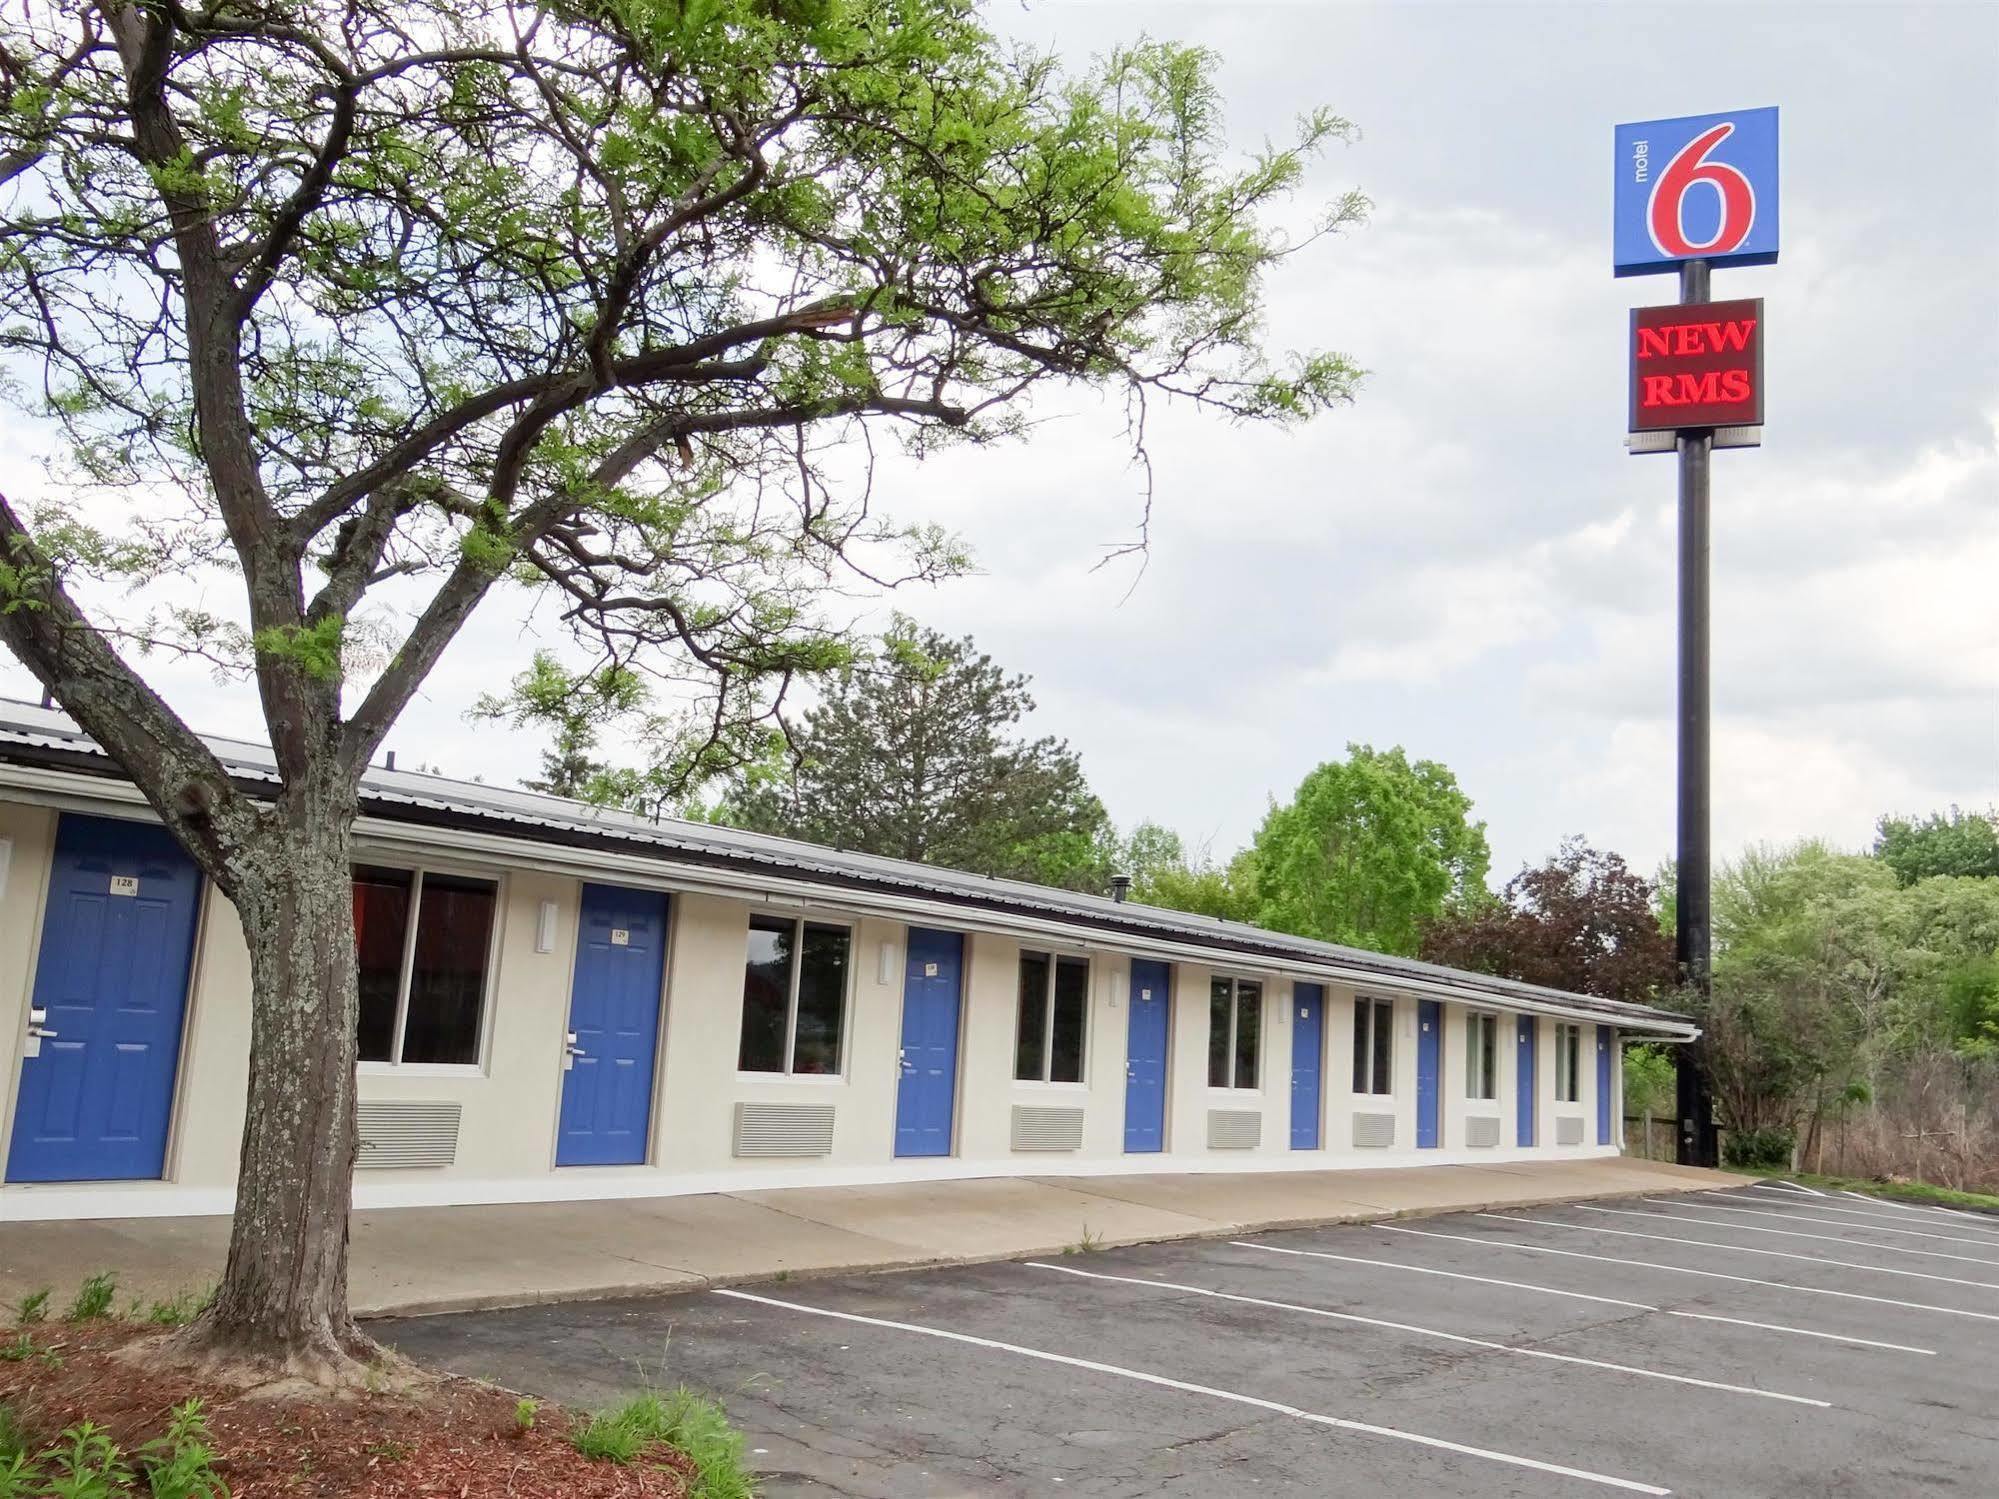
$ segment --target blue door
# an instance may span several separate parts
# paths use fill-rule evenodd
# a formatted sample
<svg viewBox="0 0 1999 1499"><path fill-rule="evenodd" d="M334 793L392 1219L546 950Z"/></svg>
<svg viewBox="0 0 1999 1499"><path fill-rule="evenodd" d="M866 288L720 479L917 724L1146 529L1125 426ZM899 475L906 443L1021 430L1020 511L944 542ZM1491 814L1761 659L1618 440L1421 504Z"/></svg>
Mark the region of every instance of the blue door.
<svg viewBox="0 0 1999 1499"><path fill-rule="evenodd" d="M6 1176L16 1182L158 1179L162 1177L190 974L201 881L197 868L167 830L155 825L65 814L59 822L32 999L40 1051L23 1062Z"/></svg>
<svg viewBox="0 0 1999 1499"><path fill-rule="evenodd" d="M1298 984L1294 986L1292 1079L1291 1146L1295 1151L1319 1149L1324 990L1320 985Z"/></svg>
<svg viewBox="0 0 1999 1499"><path fill-rule="evenodd" d="M1419 1029L1417 1057L1417 1147L1436 1148L1440 1142L1441 1002L1424 1000L1418 1004Z"/></svg>
<svg viewBox="0 0 1999 1499"><path fill-rule="evenodd" d="M1536 1094L1538 1023L1535 1017L1520 1014L1517 1018L1517 1053L1516 1138L1518 1146L1531 1148L1536 1142L1536 1122L1537 1100Z"/></svg>
<svg viewBox="0 0 1999 1499"><path fill-rule="evenodd" d="M905 977L895 1143L897 1157L948 1157L952 1148L960 1011L960 982L963 940L961 934L912 928L908 935L908 963Z"/></svg>
<svg viewBox="0 0 1999 1499"><path fill-rule="evenodd" d="M1127 1053L1127 1072L1124 1149L1128 1153L1156 1153L1163 1150L1170 1006L1170 969L1165 963L1135 960L1131 966Z"/></svg>
<svg viewBox="0 0 1999 1499"><path fill-rule="evenodd" d="M1598 1025L1596 1029L1597 1053L1597 1143L1601 1146L1612 1145L1613 1060L1617 1052L1615 1028Z"/></svg>
<svg viewBox="0 0 1999 1499"><path fill-rule="evenodd" d="M583 888L568 1024L573 1048L563 1083L556 1161L559 1166L643 1164L647 1154L660 1013L668 901L663 893L586 883Z"/></svg>

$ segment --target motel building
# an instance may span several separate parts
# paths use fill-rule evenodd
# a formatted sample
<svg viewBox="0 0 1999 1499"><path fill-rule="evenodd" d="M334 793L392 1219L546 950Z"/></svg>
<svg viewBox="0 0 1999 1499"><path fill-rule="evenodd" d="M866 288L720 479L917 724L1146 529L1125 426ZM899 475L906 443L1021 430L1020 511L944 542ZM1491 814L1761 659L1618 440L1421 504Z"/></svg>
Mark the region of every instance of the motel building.
<svg viewBox="0 0 1999 1499"><path fill-rule="evenodd" d="M353 889L360 967L358 1207L548 1201L981 1176L1290 1170L1613 1156L1621 1150L1620 1044L1631 1039L1690 1040L1694 1027L1667 1013L1267 932L1238 923L420 774L375 768L364 781ZM0 1031L11 1043L0 1110L0 1219L213 1214L232 1208L250 1032L250 968L237 921L105 754L58 712L0 702ZM268 749L211 740L229 771L251 790L275 783Z"/></svg>

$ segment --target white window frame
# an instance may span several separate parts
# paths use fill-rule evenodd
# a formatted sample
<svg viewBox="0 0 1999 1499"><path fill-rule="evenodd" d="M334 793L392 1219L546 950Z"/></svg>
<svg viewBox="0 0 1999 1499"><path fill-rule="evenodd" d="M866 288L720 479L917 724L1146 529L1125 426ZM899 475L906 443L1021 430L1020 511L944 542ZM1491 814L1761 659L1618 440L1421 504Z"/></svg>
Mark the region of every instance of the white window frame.
<svg viewBox="0 0 1999 1499"><path fill-rule="evenodd" d="M1210 973L1211 986L1209 1011L1211 1028L1213 1023L1212 986L1215 982L1227 982L1230 986L1228 1029L1228 1049L1223 1084L1207 1083L1210 1090L1244 1094L1261 1093L1265 1074L1265 1029L1269 1008L1269 984L1260 979ZM1244 985L1257 989L1259 1002L1257 1019L1256 1078L1249 1086L1239 1086L1234 1082L1241 1026L1240 1001Z"/></svg>
<svg viewBox="0 0 1999 1499"><path fill-rule="evenodd" d="M757 920L791 922L795 935L786 1002L783 1070L777 1071L743 1069L740 1063L745 994L738 997L737 1077L747 1080L783 1080L787 1082L814 1085L845 1082L850 1059L849 1042L857 967L857 935L855 923L848 919L807 912L787 912L781 915L762 910L752 912L745 930L744 969L747 973L748 938ZM796 1028L803 953L803 928L806 924L845 932L848 944L847 972L841 998L838 1044L838 1066L828 1073L795 1073Z"/></svg>
<svg viewBox="0 0 1999 1499"><path fill-rule="evenodd" d="M1499 1096L1500 1065L1499 1060L1499 1015L1495 1012L1470 1010L1466 1013L1467 1047L1466 1099L1473 1102L1496 1102Z"/></svg>
<svg viewBox="0 0 1999 1499"><path fill-rule="evenodd" d="M1016 1086L1084 1090L1088 1088L1091 1024L1096 971L1088 954L1022 946L1017 958L1039 957L1046 960L1048 965L1041 1046L1041 1077L1021 1078L1016 1075L1012 1080ZM1079 1078L1073 1082L1052 1080L1053 1036L1055 1013L1055 984L1059 964L1064 961L1079 962L1084 966L1085 980L1083 994L1082 1032L1079 1047ZM1020 998L1017 962L1015 991L1016 1008L1014 1032L1017 1068Z"/></svg>
<svg viewBox="0 0 1999 1499"><path fill-rule="evenodd" d="M1376 996L1356 995L1356 1009L1364 1008L1368 1016L1366 1086L1353 1090L1353 1097L1392 1098L1396 1096L1396 1078L1397 1046L1395 1032L1397 1006L1394 1000ZM1373 1087L1373 1059L1375 1034L1385 1022L1389 1045L1388 1085L1386 1091L1376 1091Z"/></svg>
<svg viewBox="0 0 1999 1499"><path fill-rule="evenodd" d="M1581 1070L1581 1026L1577 1023L1558 1021L1555 1026L1555 1099L1557 1103L1577 1104L1581 1102L1580 1076Z"/></svg>
<svg viewBox="0 0 1999 1499"><path fill-rule="evenodd" d="M357 1060L357 1074L416 1077L483 1075L486 1069L508 891L506 875L443 863L410 864L370 857L362 850L351 863L349 901L355 871L366 867L411 875L410 910L399 967L395 1022L389 1059ZM421 915L423 882L427 873L483 882L494 886L495 906L482 973L474 1061L462 1063L402 1062L417 932Z"/></svg>

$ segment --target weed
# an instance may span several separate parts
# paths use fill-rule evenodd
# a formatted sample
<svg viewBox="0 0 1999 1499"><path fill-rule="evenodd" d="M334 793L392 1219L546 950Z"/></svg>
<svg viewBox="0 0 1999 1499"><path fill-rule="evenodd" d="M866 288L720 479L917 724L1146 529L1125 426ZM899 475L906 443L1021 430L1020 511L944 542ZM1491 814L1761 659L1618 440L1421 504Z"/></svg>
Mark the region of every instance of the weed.
<svg viewBox="0 0 1999 1499"><path fill-rule="evenodd" d="M133 1479L132 1470L118 1447L101 1428L87 1421L65 1430L59 1444L47 1455L51 1466L43 1480L46 1499L118 1499Z"/></svg>
<svg viewBox="0 0 1999 1499"><path fill-rule="evenodd" d="M66 1321L74 1323L104 1318L109 1314L115 1298L116 1288L115 1276L108 1272L100 1272L84 1279L64 1315Z"/></svg>
<svg viewBox="0 0 1999 1499"><path fill-rule="evenodd" d="M214 1454L199 1399L191 1399L173 1409L166 1433L140 1447L138 1454L153 1499L228 1499L229 1489L213 1467Z"/></svg>
<svg viewBox="0 0 1999 1499"><path fill-rule="evenodd" d="M0 1459L0 1499L38 1499L48 1492L45 1486L46 1481L40 1465L25 1453L17 1452Z"/></svg>
<svg viewBox="0 0 1999 1499"><path fill-rule="evenodd" d="M0 1362L25 1362L31 1359L39 1361L44 1367L52 1369L61 1368L62 1360L53 1348L41 1348L36 1345L31 1334L24 1330L17 1333L15 1337L4 1343L0 1343Z"/></svg>
<svg viewBox="0 0 1999 1499"><path fill-rule="evenodd" d="M1104 1235L1100 1232L1093 1232L1086 1221L1082 1227L1081 1236L1077 1242L1065 1248L1063 1252L1066 1255L1091 1254L1101 1251L1105 1246Z"/></svg>
<svg viewBox="0 0 1999 1499"><path fill-rule="evenodd" d="M23 1326L39 1323L45 1320L52 1293L50 1288L44 1287L27 1294L16 1305L16 1321Z"/></svg>
<svg viewBox="0 0 1999 1499"><path fill-rule="evenodd" d="M205 1292L184 1292L172 1298L153 1301L143 1314L143 1320L154 1325L169 1328L178 1328L190 1325L207 1307L215 1294L213 1287Z"/></svg>
<svg viewBox="0 0 1999 1499"><path fill-rule="evenodd" d="M27 1456L36 1445L12 1408L0 1402L0 1460Z"/></svg>
<svg viewBox="0 0 1999 1499"><path fill-rule="evenodd" d="M365 1454L371 1457L387 1461L398 1462L407 1460L412 1454L414 1449L411 1444L397 1440L386 1438L368 1445L363 1449Z"/></svg>
<svg viewBox="0 0 1999 1499"><path fill-rule="evenodd" d="M594 1417L571 1438L578 1451L590 1458L629 1465L655 1445L671 1446L690 1457L698 1471L689 1499L754 1499L754 1484L742 1461L743 1440L718 1402L683 1387L663 1395L651 1390Z"/></svg>
<svg viewBox="0 0 1999 1499"><path fill-rule="evenodd" d="M533 1397L522 1397L517 1402L515 1409L515 1426L517 1431L524 1435L533 1429L541 1403Z"/></svg>
<svg viewBox="0 0 1999 1499"><path fill-rule="evenodd" d="M790 1281L792 1272L787 1268L778 1270L774 1277L775 1281L779 1283L784 1283Z"/></svg>

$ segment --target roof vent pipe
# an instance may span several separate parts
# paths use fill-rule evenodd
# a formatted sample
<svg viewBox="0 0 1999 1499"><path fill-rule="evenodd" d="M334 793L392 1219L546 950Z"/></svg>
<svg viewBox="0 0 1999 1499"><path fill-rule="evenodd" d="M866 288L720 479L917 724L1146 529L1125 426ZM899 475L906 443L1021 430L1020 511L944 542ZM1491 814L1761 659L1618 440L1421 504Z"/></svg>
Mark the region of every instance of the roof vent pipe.
<svg viewBox="0 0 1999 1499"><path fill-rule="evenodd" d="M389 771L393 772L396 767L396 760L395 751L391 750L386 752L386 763L385 768Z"/></svg>
<svg viewBox="0 0 1999 1499"><path fill-rule="evenodd" d="M1110 894L1114 902L1122 903L1127 900L1132 886L1132 875L1120 873L1110 876Z"/></svg>

